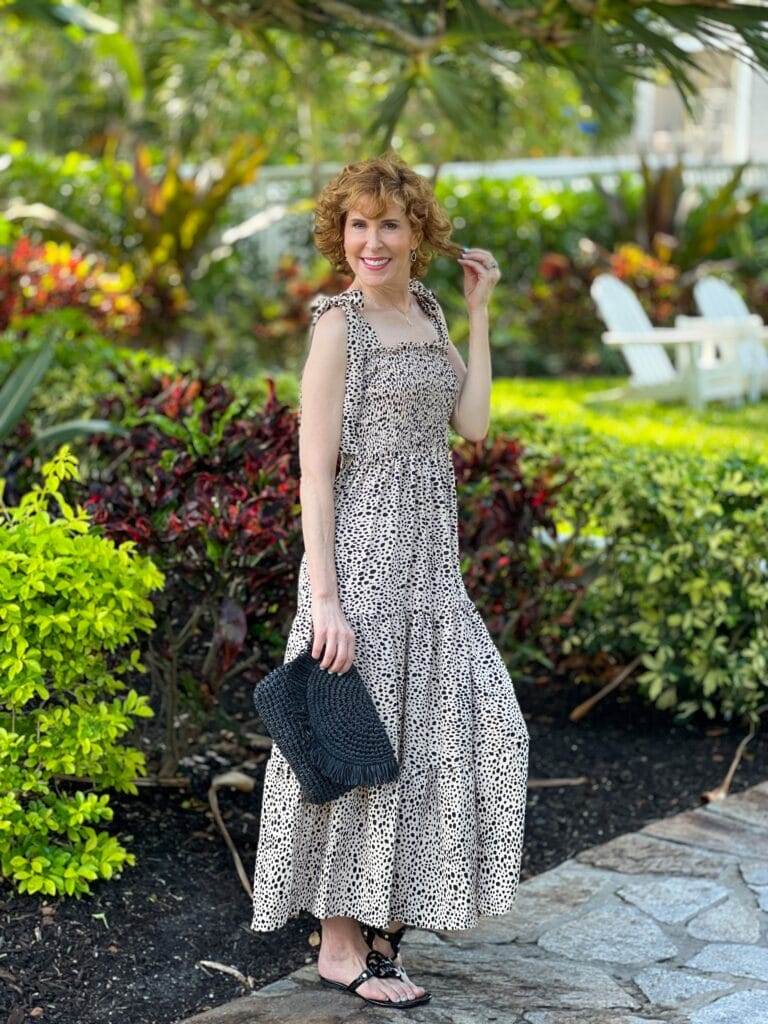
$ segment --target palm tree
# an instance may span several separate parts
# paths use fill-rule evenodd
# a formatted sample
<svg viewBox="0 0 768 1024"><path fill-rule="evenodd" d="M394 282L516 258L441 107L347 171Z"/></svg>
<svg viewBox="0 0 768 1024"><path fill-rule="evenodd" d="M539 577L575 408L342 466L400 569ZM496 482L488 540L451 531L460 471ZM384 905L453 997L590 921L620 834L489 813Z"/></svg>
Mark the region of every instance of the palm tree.
<svg viewBox="0 0 768 1024"><path fill-rule="evenodd" d="M191 0L194 7L274 58L273 29L329 44L339 52L358 53L375 49L392 54L392 73L389 92L371 123L370 135L381 133L387 146L412 92L425 91L449 123L473 138L492 128L493 76L519 71L521 61L568 68L580 83L585 98L600 115L620 101L619 85L629 77L648 78L660 67L665 67L688 109L697 89L690 73L702 69L681 39L688 35L710 50L713 46L758 68L768 69L768 7L761 3L740 3L729 0L651 0L547 0L546 4L517 0L425 0L417 5L393 0L367 0L351 3L340 0ZM23 18L78 25L82 30L120 36L118 25L90 8L47 0L15 0L0 7L0 12Z"/></svg>

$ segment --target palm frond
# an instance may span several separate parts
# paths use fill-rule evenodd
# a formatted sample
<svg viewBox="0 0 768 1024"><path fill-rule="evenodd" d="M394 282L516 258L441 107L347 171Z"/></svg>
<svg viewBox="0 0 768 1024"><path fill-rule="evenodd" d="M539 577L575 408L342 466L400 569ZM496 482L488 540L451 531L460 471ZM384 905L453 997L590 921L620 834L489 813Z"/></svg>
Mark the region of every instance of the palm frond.
<svg viewBox="0 0 768 1024"><path fill-rule="evenodd" d="M48 22L49 24L63 26L73 25L89 33L108 34L119 32L120 25L113 20L102 16L71 0L56 2L52 0L13 0L0 6L0 13L13 14L23 20Z"/></svg>
<svg viewBox="0 0 768 1024"><path fill-rule="evenodd" d="M367 137L383 136L383 146L389 145L396 126L402 115L406 105L415 85L415 76L412 71L397 79L386 96L377 106L374 111L374 115L366 132Z"/></svg>

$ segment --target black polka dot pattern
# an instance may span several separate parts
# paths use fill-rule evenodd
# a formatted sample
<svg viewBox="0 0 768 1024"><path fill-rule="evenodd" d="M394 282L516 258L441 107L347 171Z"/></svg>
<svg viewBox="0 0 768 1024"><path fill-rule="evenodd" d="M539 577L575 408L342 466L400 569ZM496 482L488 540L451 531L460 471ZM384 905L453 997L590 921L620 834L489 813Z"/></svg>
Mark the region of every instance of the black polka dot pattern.
<svg viewBox="0 0 768 1024"><path fill-rule="evenodd" d="M304 802L295 776L275 744L267 763L253 887L253 931L275 930L306 909L318 917L343 915L384 928L392 918L427 930L474 928L480 916L507 913L516 899L523 842L527 786L529 736L507 668L465 586L460 572L456 488L447 426L459 389L459 379L447 355L449 340L444 314L433 292L415 278L409 286L436 328L436 340L382 343L363 312L363 291L352 290L314 300L312 326L331 305L343 309L347 323L347 359L341 442L342 464L334 482L336 566L341 606L356 635L355 660L399 759L400 773L397 782L355 789L322 806ZM294 658L312 639L311 597L305 552L300 563L297 612L288 637L284 661Z"/></svg>

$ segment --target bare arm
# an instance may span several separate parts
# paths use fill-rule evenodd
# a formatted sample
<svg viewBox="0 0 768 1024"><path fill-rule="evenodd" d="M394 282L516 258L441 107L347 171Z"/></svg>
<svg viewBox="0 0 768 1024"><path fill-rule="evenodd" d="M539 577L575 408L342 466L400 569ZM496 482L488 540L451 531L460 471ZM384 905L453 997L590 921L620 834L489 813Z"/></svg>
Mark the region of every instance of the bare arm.
<svg viewBox="0 0 768 1024"><path fill-rule="evenodd" d="M470 328L468 368L456 348L450 341L447 354L459 377L461 385L450 420L451 427L464 438L471 441L482 441L487 434L490 418L491 365L487 311L480 311L470 316Z"/></svg>
<svg viewBox="0 0 768 1024"><path fill-rule="evenodd" d="M344 672L351 665L354 654L354 637L340 606L335 561L335 517L333 485L341 435L346 364L346 324L344 311L332 306L318 320L312 335L310 350L302 372L299 434L300 496L302 511L302 529L311 591L314 640L312 656L319 659L323 651L322 666L332 671Z"/></svg>

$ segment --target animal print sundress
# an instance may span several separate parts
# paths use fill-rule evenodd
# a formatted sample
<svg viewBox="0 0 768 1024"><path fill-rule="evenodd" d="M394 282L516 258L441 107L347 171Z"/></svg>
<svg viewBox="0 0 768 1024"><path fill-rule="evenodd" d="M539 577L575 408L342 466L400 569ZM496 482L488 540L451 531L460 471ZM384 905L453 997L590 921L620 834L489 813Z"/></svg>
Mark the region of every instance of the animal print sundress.
<svg viewBox="0 0 768 1024"><path fill-rule="evenodd" d="M436 328L437 340L383 344L363 312L363 293L359 289L314 299L312 327L331 305L343 309L347 324L347 363L341 439L341 466L333 484L335 508L335 555L340 603L356 637L355 664L368 688L401 765L398 781L355 789L330 802L316 806L303 801L297 779L275 744L267 761L253 888L253 931L275 930L305 909L318 917L344 915L384 928L392 917L419 928L445 930L475 927L479 916L503 914L513 906L518 886L526 806L529 736L508 671L463 581L459 561L456 485L448 435L449 419L459 391L459 379L447 355L449 337L444 314L432 290L413 278L409 286ZM289 633L284 661L293 659L312 639L311 596L305 551L299 569L297 612Z"/></svg>

